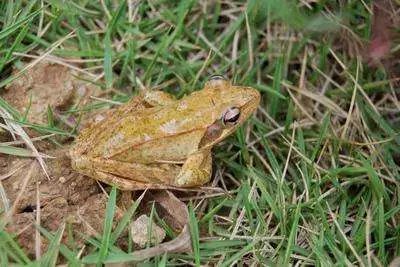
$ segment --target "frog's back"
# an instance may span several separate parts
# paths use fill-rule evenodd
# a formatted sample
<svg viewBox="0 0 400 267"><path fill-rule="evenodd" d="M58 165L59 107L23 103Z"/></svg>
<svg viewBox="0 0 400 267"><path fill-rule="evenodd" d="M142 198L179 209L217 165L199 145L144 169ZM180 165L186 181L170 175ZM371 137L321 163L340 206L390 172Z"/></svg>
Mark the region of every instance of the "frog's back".
<svg viewBox="0 0 400 267"><path fill-rule="evenodd" d="M153 107L135 111L120 117L116 116L117 112L97 125L95 125L87 131L90 136L84 137L86 143L90 142L90 153L92 157L97 157L110 158L122 161L134 162L181 161L185 159L187 155L196 150L202 136L204 132L207 119L198 110L185 107L185 102L177 101L176 103L166 106Z"/></svg>

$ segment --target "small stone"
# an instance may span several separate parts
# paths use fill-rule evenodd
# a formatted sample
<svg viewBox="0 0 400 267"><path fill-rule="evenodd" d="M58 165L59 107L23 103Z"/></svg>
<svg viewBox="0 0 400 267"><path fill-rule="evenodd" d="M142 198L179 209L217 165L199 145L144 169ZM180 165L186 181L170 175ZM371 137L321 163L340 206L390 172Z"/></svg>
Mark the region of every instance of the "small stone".
<svg viewBox="0 0 400 267"><path fill-rule="evenodd" d="M59 182L63 184L63 183L67 182L66 181L65 177L61 176L59 179Z"/></svg>
<svg viewBox="0 0 400 267"><path fill-rule="evenodd" d="M166 235L165 231L161 227L157 226L153 221L150 227L150 218L146 215L142 215L130 224L130 229L131 233L133 242L141 248L147 247L145 246L150 240L150 245L154 245L158 244L162 242ZM151 230L151 237L149 234L148 230Z"/></svg>

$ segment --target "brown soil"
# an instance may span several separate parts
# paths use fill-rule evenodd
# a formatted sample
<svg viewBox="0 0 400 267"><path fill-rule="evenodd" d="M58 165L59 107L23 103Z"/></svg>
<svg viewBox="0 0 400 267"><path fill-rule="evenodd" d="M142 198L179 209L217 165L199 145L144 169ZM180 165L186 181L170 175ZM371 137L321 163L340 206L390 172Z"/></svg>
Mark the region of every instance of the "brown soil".
<svg viewBox="0 0 400 267"><path fill-rule="evenodd" d="M105 194L101 191L95 180L76 173L70 167L70 160L66 155L65 150L56 150L48 152L57 158L52 160L47 160L48 171L51 178L50 180L45 176L38 164L35 164L33 171L26 188L23 192L22 197L16 205L15 214L11 217L11 221L7 226L7 230L16 234L20 245L30 254L34 254L34 248L37 201L37 185L40 196L40 225L51 231L55 231L65 222L72 225L74 230L76 241L81 244L83 238L77 233L81 233L89 235L101 233L107 199ZM6 193L11 203L15 203L17 196L20 192L21 186L27 178L27 171L34 160L29 159L19 160L15 160L12 156L5 159L8 166L7 171L11 171L17 166L24 166L12 176L3 181L3 185ZM47 243L44 239L42 250L44 252Z"/></svg>
<svg viewBox="0 0 400 267"><path fill-rule="evenodd" d="M50 231L56 231L64 222L73 229L74 242L78 246L82 245L83 240L82 235L93 235L101 233L107 199L106 195L95 180L79 174L71 169L70 160L67 155L68 144L63 144L63 150L46 141L39 141L34 144L40 152L56 158L45 160L50 178L49 180L34 159L0 155L0 176L14 173L1 181L9 203L9 209L14 205L15 209L6 227L7 231L15 234L18 242L30 255L34 255L35 249L36 216L38 195L40 199L40 226ZM32 123L46 124L48 106L55 112L62 111L73 105L85 103L90 95L94 92L93 87L76 78L76 74L66 67L49 63L39 63L8 86L1 96L22 114L27 113L27 120ZM18 202L16 200L22 189L25 179L30 179ZM48 241L43 236L41 252L45 251ZM12 141L11 136L2 134L2 141ZM35 164L31 176L26 177L31 164ZM40 135L26 128L30 137ZM63 238L66 243L67 231L65 231ZM121 212L117 212L117 220Z"/></svg>

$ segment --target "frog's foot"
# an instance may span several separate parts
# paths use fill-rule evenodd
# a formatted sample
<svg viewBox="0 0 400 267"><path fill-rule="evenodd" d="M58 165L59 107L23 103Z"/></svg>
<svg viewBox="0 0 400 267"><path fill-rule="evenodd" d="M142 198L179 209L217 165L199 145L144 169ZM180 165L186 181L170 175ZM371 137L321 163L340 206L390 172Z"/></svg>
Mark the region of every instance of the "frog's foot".
<svg viewBox="0 0 400 267"><path fill-rule="evenodd" d="M212 160L211 153L210 149L205 151L200 151L189 156L182 167L182 168L175 180L174 185L178 187L187 187L200 186L206 183L210 180L211 176Z"/></svg>

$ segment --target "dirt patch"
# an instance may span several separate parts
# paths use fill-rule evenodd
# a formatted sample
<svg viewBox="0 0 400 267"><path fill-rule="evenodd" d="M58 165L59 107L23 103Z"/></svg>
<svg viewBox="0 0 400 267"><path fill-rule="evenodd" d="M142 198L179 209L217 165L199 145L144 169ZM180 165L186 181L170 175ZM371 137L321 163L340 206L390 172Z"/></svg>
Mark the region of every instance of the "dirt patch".
<svg viewBox="0 0 400 267"><path fill-rule="evenodd" d="M47 124L49 120L49 107L51 110L55 120L61 120L67 125L74 127L78 119L70 114L65 114L65 111L72 107L80 108L89 103L90 96L99 97L103 96L108 93L101 90L91 83L87 82L88 77L83 76L65 66L44 61L39 63L27 71L11 83L1 92L1 96L24 117L26 114L26 119L29 123L40 124ZM93 115L99 111L93 111L84 113L80 125L83 126L94 121ZM17 74L20 70L14 69L13 74ZM83 114L77 112L78 117Z"/></svg>
<svg viewBox="0 0 400 267"><path fill-rule="evenodd" d="M46 111L48 107L57 110L61 110L69 106L72 102L78 87L77 80L73 77L73 73L66 67L60 65L48 63L40 63L27 71L12 83L5 88L5 91L2 95L5 100L22 114L27 113L27 118L29 122L36 123L47 123L47 115ZM16 69L13 74L19 71Z"/></svg>
<svg viewBox="0 0 400 267"><path fill-rule="evenodd" d="M64 144L65 149L59 149L53 144L44 140L35 142L35 146L39 151L56 158L46 160L50 179L45 176L41 168L36 164L33 169L26 187L16 203L17 198L27 177L27 171L35 160L33 159L10 156L0 155L0 176L7 177L1 181L8 201L8 207L1 207L5 210L9 209L15 205L14 212L5 230L15 234L18 242L26 251L30 255L34 255L36 224L36 214L39 202L40 218L40 225L50 231L55 231L65 222L72 225L74 241L78 247L84 242L82 235L92 235L101 233L107 199L107 196L95 180L79 174L71 169L70 160L67 155L68 144ZM45 62L41 62L36 65L10 84L2 93L2 97L12 106L18 110L21 115L26 114L28 123L47 124L48 120L48 108L50 107L55 115L60 114L71 107L87 103L90 95L94 95L100 90L78 78L76 73L65 66ZM30 137L38 136L38 132L25 128ZM42 237L42 251L45 251L48 243L46 239ZM12 141L11 136L2 134L2 141ZM67 241L67 232L66 230L62 241ZM117 219L122 212L118 211L116 215ZM84 118L91 118L90 114ZM62 143L65 139L59 139ZM56 120L61 118L55 116ZM36 202L39 196L40 201ZM14 74L19 71L14 70Z"/></svg>
<svg viewBox="0 0 400 267"><path fill-rule="evenodd" d="M37 203L37 193L40 197L40 214L41 226L51 231L57 230L63 222L67 222L73 226L75 241L81 245L83 241L82 236L78 233L90 235L101 233L107 199L105 194L101 190L96 181L73 171L70 166L70 160L66 155L65 150L55 150L47 152L57 158L47 161L48 168L51 179L47 179L38 165L35 166L31 176L19 202L15 203L17 197L21 190L21 186L27 178L27 169L32 163L32 159L18 160L8 157L8 161L6 170L8 174L14 169L22 165L25 166L3 181L4 188L10 203L16 204L15 214L12 216L11 221L7 226L7 230L17 234L17 239L20 245L25 248L28 253L32 255L34 252L34 246ZM46 250L47 243L44 239L42 251ZM123 212L117 212L117 218ZM38 186L39 194L37 191Z"/></svg>

